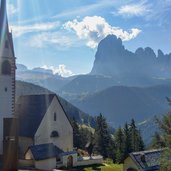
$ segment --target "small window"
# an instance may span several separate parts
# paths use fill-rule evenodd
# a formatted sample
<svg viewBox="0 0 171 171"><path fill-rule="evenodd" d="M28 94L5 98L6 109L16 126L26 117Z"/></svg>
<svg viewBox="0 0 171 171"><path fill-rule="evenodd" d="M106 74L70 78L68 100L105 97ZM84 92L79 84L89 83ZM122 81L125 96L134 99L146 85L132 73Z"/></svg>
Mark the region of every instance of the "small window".
<svg viewBox="0 0 171 171"><path fill-rule="evenodd" d="M5 92L9 91L8 90L6 86L5 88Z"/></svg>
<svg viewBox="0 0 171 171"><path fill-rule="evenodd" d="M57 119L56 113L54 113L54 121L58 120Z"/></svg>

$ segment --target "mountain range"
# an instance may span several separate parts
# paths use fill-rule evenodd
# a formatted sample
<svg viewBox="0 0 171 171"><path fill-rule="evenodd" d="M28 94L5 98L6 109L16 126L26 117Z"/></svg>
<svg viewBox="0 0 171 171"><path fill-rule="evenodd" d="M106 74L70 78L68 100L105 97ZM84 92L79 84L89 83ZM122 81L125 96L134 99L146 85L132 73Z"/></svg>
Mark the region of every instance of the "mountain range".
<svg viewBox="0 0 171 171"><path fill-rule="evenodd" d="M97 51L95 57L94 65L92 69L91 74L96 75L105 75L114 77L120 84L125 85L129 85L134 86L139 84L139 86L145 85L149 85L148 79L149 81L153 78L171 78L171 53L169 54L165 54L160 50L158 50L158 54L156 55L153 50L149 47L144 48L138 48L135 52L135 53L132 52L127 50L123 45L121 39L113 35L109 35L105 38L99 43Z"/></svg>
<svg viewBox="0 0 171 171"><path fill-rule="evenodd" d="M133 118L140 122L147 120L155 115L162 114L169 110L169 108L165 99L166 96L171 97L171 54L165 54L160 50L158 50L157 56L150 47L143 48L139 48L134 52L127 50L123 45L121 39L113 35L109 35L101 41L98 46L93 67L89 74L75 76L64 78L56 74L54 75L51 70L41 69L43 68L37 68L30 70L21 65L17 65L18 68L17 73L17 79L20 80L33 83L44 87L56 93L86 113L94 116L100 113L103 113L110 123L114 126L122 125L127 121Z"/></svg>

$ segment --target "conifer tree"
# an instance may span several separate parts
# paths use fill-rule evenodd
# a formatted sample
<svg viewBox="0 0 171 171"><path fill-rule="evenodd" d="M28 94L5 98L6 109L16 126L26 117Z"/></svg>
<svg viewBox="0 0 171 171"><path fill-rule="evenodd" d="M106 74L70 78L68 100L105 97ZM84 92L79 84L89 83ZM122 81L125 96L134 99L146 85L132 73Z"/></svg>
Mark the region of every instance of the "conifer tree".
<svg viewBox="0 0 171 171"><path fill-rule="evenodd" d="M131 143L132 151L136 152L137 151L143 151L144 149L144 143L139 130L137 129L134 119L132 119L130 126Z"/></svg>
<svg viewBox="0 0 171 171"><path fill-rule="evenodd" d="M138 145L138 151L143 151L145 148L144 142L142 138L140 130L138 130L138 143L137 141Z"/></svg>
<svg viewBox="0 0 171 171"><path fill-rule="evenodd" d="M125 123L125 126L123 131L124 135L124 158L128 157L129 153L133 152L132 151L132 147L131 144L132 146L131 139L131 135L129 127L127 123Z"/></svg>
<svg viewBox="0 0 171 171"><path fill-rule="evenodd" d="M96 150L105 158L106 158L110 156L111 139L111 136L108 129L108 125L105 118L101 113L98 117L97 115L96 122L95 134Z"/></svg>
<svg viewBox="0 0 171 171"><path fill-rule="evenodd" d="M121 127L119 127L116 132L115 135L116 150L116 162L118 163L122 163L124 159L124 135Z"/></svg>

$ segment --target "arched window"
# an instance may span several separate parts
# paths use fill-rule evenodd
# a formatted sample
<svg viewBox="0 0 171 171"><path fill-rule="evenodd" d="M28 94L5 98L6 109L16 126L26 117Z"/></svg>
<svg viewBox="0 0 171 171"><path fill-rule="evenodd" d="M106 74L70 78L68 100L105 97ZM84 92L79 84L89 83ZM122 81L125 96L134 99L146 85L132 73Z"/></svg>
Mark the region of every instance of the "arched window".
<svg viewBox="0 0 171 171"><path fill-rule="evenodd" d="M50 137L52 138L59 137L59 133L56 131L52 131Z"/></svg>
<svg viewBox="0 0 171 171"><path fill-rule="evenodd" d="M6 62L5 60L2 64L2 74L5 75L11 75L11 67L10 62L6 60Z"/></svg>
<svg viewBox="0 0 171 171"><path fill-rule="evenodd" d="M58 120L57 119L56 113L54 113L54 121Z"/></svg>

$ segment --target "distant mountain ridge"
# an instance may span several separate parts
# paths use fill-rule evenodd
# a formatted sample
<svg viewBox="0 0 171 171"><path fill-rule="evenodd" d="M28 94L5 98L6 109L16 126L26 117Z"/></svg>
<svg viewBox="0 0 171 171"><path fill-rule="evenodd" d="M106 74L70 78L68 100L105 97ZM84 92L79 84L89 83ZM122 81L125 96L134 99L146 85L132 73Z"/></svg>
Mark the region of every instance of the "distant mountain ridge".
<svg viewBox="0 0 171 171"><path fill-rule="evenodd" d="M85 98L76 99L70 102L82 110L93 115L97 115L100 113L104 114L107 119L111 124L114 127L116 127L123 124L133 118L138 122L141 122L157 115L163 114L164 113L170 109L166 100L166 96L171 97L171 86L161 85L162 86L157 86L142 88L135 87L115 86L111 87L99 92L83 97Z"/></svg>
<svg viewBox="0 0 171 171"><path fill-rule="evenodd" d="M40 68L28 69L25 65L19 64L17 64L17 66L16 79L19 80L26 82L29 82L37 85L42 86L46 88L51 90L52 91L56 92L66 84L70 82L74 77L64 78L57 74L53 74L52 71L53 70Z"/></svg>

